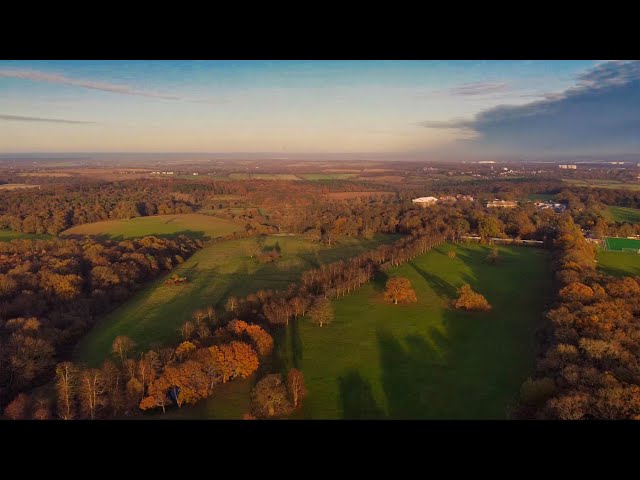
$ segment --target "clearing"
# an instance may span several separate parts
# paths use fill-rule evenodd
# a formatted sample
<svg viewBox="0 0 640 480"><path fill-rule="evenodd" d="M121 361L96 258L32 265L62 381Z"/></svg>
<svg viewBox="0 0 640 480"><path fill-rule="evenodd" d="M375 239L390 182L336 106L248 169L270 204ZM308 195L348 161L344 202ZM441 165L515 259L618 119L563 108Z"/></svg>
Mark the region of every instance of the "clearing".
<svg viewBox="0 0 640 480"><path fill-rule="evenodd" d="M377 196L390 195L394 195L394 192L382 191L357 191L353 192L336 192L323 194L326 198L337 200L341 200L359 198Z"/></svg>
<svg viewBox="0 0 640 480"><path fill-rule="evenodd" d="M136 341L141 349L149 348L154 342L175 344L178 340L178 330L181 324L190 318L193 311L208 305L223 306L228 296L244 296L262 289L282 289L298 279L301 272L320 264L350 257L379 245L397 240L398 235L379 235L370 241L349 237L339 239L339 243L329 247L308 241L298 236L268 236L263 248L273 248L277 246L281 249L281 259L272 264L260 264L249 255L256 242L255 237L229 241L209 246L199 251L170 273L188 277L189 283L178 286L163 285L166 275L158 279L134 295L134 297L99 321L78 347L76 358L92 365L99 365L109 353L114 338L119 335L126 335Z"/></svg>
<svg viewBox="0 0 640 480"><path fill-rule="evenodd" d="M202 214L191 213L187 214L163 215L139 217L128 220L113 220L77 225L63 232L61 236L76 235L93 235L103 238L117 240L153 235L160 237L175 237L179 235L184 235L204 239L209 238L222 237L244 229L242 224Z"/></svg>
<svg viewBox="0 0 640 480"><path fill-rule="evenodd" d="M597 268L607 274L621 277L622 276L633 276L640 275L640 255L636 253L613 251L604 251L600 250L597 254Z"/></svg>

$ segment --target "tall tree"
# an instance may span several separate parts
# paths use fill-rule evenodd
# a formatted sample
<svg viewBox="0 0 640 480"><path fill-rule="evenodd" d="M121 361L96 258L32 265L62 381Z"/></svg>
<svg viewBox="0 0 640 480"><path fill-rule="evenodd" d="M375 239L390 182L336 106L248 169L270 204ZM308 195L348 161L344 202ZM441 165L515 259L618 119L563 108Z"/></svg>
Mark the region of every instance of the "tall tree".
<svg viewBox="0 0 640 480"><path fill-rule="evenodd" d="M308 314L312 322L320 326L321 327L328 324L332 322L334 318L334 312L331 303L328 299L318 299L309 310Z"/></svg>
<svg viewBox="0 0 640 480"><path fill-rule="evenodd" d="M56 368L56 384L58 400L58 415L65 420L72 420L75 416L75 401L77 392L78 378L78 369L72 362L61 362Z"/></svg>
<svg viewBox="0 0 640 480"><path fill-rule="evenodd" d="M402 302L408 303L417 301L416 295L409 280L403 277L392 277L387 282L385 286L385 291L384 295L385 299L391 301L395 304Z"/></svg>

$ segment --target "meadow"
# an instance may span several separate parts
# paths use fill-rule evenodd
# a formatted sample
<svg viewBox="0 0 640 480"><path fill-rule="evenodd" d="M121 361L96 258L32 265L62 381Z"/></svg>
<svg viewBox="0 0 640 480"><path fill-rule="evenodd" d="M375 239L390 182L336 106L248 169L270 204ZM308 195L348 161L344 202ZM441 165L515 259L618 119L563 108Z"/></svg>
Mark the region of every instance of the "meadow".
<svg viewBox="0 0 640 480"><path fill-rule="evenodd" d="M397 235L380 235L369 241L351 237L338 239L338 243L329 247L308 241L298 236L268 236L262 248L269 249L278 246L281 251L281 259L272 264L261 264L249 256L256 243L255 237L229 241L209 246L197 252L185 262L170 273L188 277L189 283L182 285L164 285L165 277L158 279L136 294L129 301L101 319L77 347L76 359L91 365L99 365L109 353L112 343L117 335L125 335L133 339L142 350L156 343L166 343L175 344L178 340L178 329L183 322L189 319L193 311L210 304L221 308L229 296L244 296L262 289L282 289L298 279L301 272L324 263L346 258L397 239Z"/></svg>
<svg viewBox="0 0 640 480"><path fill-rule="evenodd" d="M502 262L497 266L486 263L487 247L476 245L445 245L390 271L353 293L332 302L335 310L335 321L322 329L303 318L276 332L277 353L275 369L301 368L309 393L302 408L291 417L302 419L344 419L384 418L399 419L505 419L516 401L520 386L533 370L536 347L535 333L552 292L548 251L524 247L499 247ZM239 418L248 410L250 386L253 379L231 382L218 390L213 397L190 408L170 412L169 418ZM407 305L393 305L383 300L383 290L388 275L409 277L419 302ZM465 282L484 295L494 308L486 313L464 312L450 308L458 287ZM450 259L445 252L456 249L457 257Z"/></svg>
<svg viewBox="0 0 640 480"><path fill-rule="evenodd" d="M561 179L565 182L573 186L580 187L605 188L622 189L636 190L640 190L640 183L624 182L616 180L593 180L571 179Z"/></svg>
<svg viewBox="0 0 640 480"><path fill-rule="evenodd" d="M521 383L532 373L535 354L535 331L541 321L546 302L551 294L548 254L545 250L522 247L500 247L501 264L492 266L484 261L490 249L483 246L448 245L433 250L415 260L388 272L388 276L402 276L411 280L419 302L407 305L394 305L383 301L383 289L387 275L382 275L374 282L343 298L334 301L335 321L325 328L320 328L303 319L287 330L287 342L280 342L280 350L286 366L296 366L304 372L309 395L297 417L319 419L341 418L448 419L502 419L508 417L510 407L515 404ZM466 282L486 297L494 309L485 313L459 311L450 307L457 288ZM450 259L445 252L456 249L457 257Z"/></svg>
<svg viewBox="0 0 640 480"><path fill-rule="evenodd" d="M635 223L640 223L640 209L624 207L611 206L607 206L607 208L602 211L603 215L608 221L613 222L613 221L622 223L626 222L634 224Z"/></svg>
<svg viewBox="0 0 640 480"><path fill-rule="evenodd" d="M77 225L63 232L61 236L78 235L91 235L107 239L113 239L118 240L153 235L161 237L174 237L182 234L196 238L201 238L205 239L225 236L243 230L243 225L227 220L205 215L192 213L188 214L163 215L140 217L131 219L113 220Z"/></svg>

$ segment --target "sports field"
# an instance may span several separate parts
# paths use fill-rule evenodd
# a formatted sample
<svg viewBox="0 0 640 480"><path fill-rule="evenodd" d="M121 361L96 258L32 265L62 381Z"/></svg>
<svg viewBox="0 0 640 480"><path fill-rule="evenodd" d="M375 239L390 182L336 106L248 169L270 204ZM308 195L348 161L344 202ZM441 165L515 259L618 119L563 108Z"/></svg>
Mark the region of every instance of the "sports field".
<svg viewBox="0 0 640 480"><path fill-rule="evenodd" d="M633 250L640 251L640 240L634 239L611 237L605 237L605 250L608 251L613 252L629 250Z"/></svg>
<svg viewBox="0 0 640 480"><path fill-rule="evenodd" d="M107 239L125 239L153 235L161 237L172 237L183 235L205 239L225 236L244 229L242 224L206 215L192 213L190 214L160 215L156 216L139 217L128 220L111 220L80 225L75 226L63 232L61 236L76 235L92 235Z"/></svg>
<svg viewBox="0 0 640 480"><path fill-rule="evenodd" d="M640 255L636 253L626 252L614 252L600 251L597 255L597 269L607 274L617 276L633 276L640 275Z"/></svg>
<svg viewBox="0 0 640 480"><path fill-rule="evenodd" d="M170 273L188 277L189 281L186 285L175 286L163 285L165 277L158 279L142 290L136 293L134 297L99 321L78 346L76 354L77 360L94 365L100 364L109 353L114 338L119 335L129 336L143 349L150 347L154 342L175 344L178 339L178 327L190 318L193 311L208 305L222 306L229 296L244 296L262 289L282 289L298 279L301 272L320 264L346 258L396 239L398 235L380 235L369 241L350 237L339 239L339 243L328 247L294 236L269 236L263 248L280 247L282 258L271 264L261 264L249 256L256 241L254 237L229 241L209 246L197 252L185 262Z"/></svg>
<svg viewBox="0 0 640 480"><path fill-rule="evenodd" d="M565 179L563 177L562 181L576 187L606 188L617 189L640 190L640 183L632 182L625 182L614 180L609 180L605 179L601 180Z"/></svg>
<svg viewBox="0 0 640 480"><path fill-rule="evenodd" d="M455 246L447 244L387 273L409 278L417 294L418 302L410 305L393 305L383 300L384 276L343 298L333 301L335 321L322 329L303 318L276 334L281 370L294 366L303 370L309 395L293 418L322 419L400 418L423 419L505 419L516 401L520 386L533 370L536 344L535 333L552 292L549 256L546 250L523 247L499 247L502 263L494 266L484 262L489 250L483 246ZM247 410L251 380L244 380L219 390L215 396L192 407L169 414L181 418L240 418ZM449 307L458 286L466 281L486 297L494 309L487 313L462 312ZM445 253L455 247L458 257L450 259Z"/></svg>

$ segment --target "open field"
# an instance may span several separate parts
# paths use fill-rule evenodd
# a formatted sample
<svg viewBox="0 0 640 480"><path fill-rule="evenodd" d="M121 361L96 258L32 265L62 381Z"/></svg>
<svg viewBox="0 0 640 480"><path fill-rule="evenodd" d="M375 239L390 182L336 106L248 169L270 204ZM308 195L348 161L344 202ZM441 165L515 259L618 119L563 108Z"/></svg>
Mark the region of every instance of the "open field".
<svg viewBox="0 0 640 480"><path fill-rule="evenodd" d="M298 279L301 272L320 264L346 258L399 238L395 236L381 235L370 241L362 240L351 237L340 239L339 243L330 247L309 242L297 236L269 236L264 244L266 248L280 245L282 258L273 264L260 264L250 257L250 251L256 240L252 237L220 243L205 248L197 252L184 263L170 272L189 278L189 283L178 286L163 285L165 277L158 279L142 290L126 303L101 319L80 344L77 351L77 359L95 365L100 363L108 354L114 338L119 335L126 335L135 340L141 348L147 348L155 342L166 343L176 343L178 336L177 329L196 309L209 305L223 306L228 296L243 296L261 289L281 289Z"/></svg>
<svg viewBox="0 0 640 480"><path fill-rule="evenodd" d="M24 189L35 188L39 188L39 185L27 184L0 184L0 190L9 190Z"/></svg>
<svg viewBox="0 0 640 480"><path fill-rule="evenodd" d="M393 195L393 192L381 191L356 191L354 192L338 192L326 193L324 196L330 199L339 200L367 197L374 196Z"/></svg>
<svg viewBox="0 0 640 480"><path fill-rule="evenodd" d="M528 201L539 202L550 201L554 200L555 196L555 194L529 194L524 197L524 200Z"/></svg>
<svg viewBox="0 0 640 480"><path fill-rule="evenodd" d="M305 180L309 180L313 181L320 180L342 180L352 178L357 175L353 173L310 173L308 174L300 174L297 176Z"/></svg>
<svg viewBox="0 0 640 480"><path fill-rule="evenodd" d="M611 237L605 237L605 250L614 252L618 251L622 251L627 249L631 249L640 250L640 240L634 239Z"/></svg>
<svg viewBox="0 0 640 480"><path fill-rule="evenodd" d="M150 235L165 237L174 237L181 234L197 238L212 238L225 236L234 232L243 230L243 225L226 220L206 215L191 213L193 214L180 214L139 217L128 220L113 220L77 225L63 232L62 236L75 235L93 235L110 239L120 239L140 237Z"/></svg>
<svg viewBox="0 0 640 480"><path fill-rule="evenodd" d="M71 177L73 176L69 173L51 172L30 172L26 173L21 173L17 175L19 176L30 177Z"/></svg>
<svg viewBox="0 0 640 480"><path fill-rule="evenodd" d="M434 250L388 273L388 275L409 277L419 301L411 305L393 305L383 301L384 277L343 298L334 301L335 321L326 327L320 328L303 319L289 328L285 345L280 342L280 348L288 366L297 366L303 370L309 395L297 417L318 419L333 418L500 419L508 416L509 407L514 405L521 384L533 370L535 351L535 330L541 320L546 301L552 293L547 251L520 247L500 247L502 263L496 267L483 261L489 250L483 246L456 246L456 259L447 258L446 252L455 247L448 245ZM494 309L487 313L462 312L449 308L458 286L467 281L488 299Z"/></svg>
<svg viewBox="0 0 640 480"><path fill-rule="evenodd" d="M52 237L46 234L32 234L17 232L10 230L0 230L0 241L10 241L15 239L38 240L44 240L52 238Z"/></svg>
<svg viewBox="0 0 640 480"><path fill-rule="evenodd" d="M229 178L233 180L283 180L298 181L301 179L299 177L293 174L280 174L258 173L229 173Z"/></svg>
<svg viewBox="0 0 640 480"><path fill-rule="evenodd" d="M609 252L600 250L597 254L597 268L607 274L617 276L633 276L640 275L640 255L636 253L624 252Z"/></svg>
<svg viewBox="0 0 640 480"><path fill-rule="evenodd" d="M640 183L630 182L624 182L613 180L593 180L571 179L561 179L565 182L573 186L580 187L605 188L618 189L640 190Z"/></svg>
<svg viewBox="0 0 640 480"><path fill-rule="evenodd" d="M640 209L612 206L607 206L607 208L602 211L603 216L608 220L622 223L626 222L631 223L640 223Z"/></svg>

